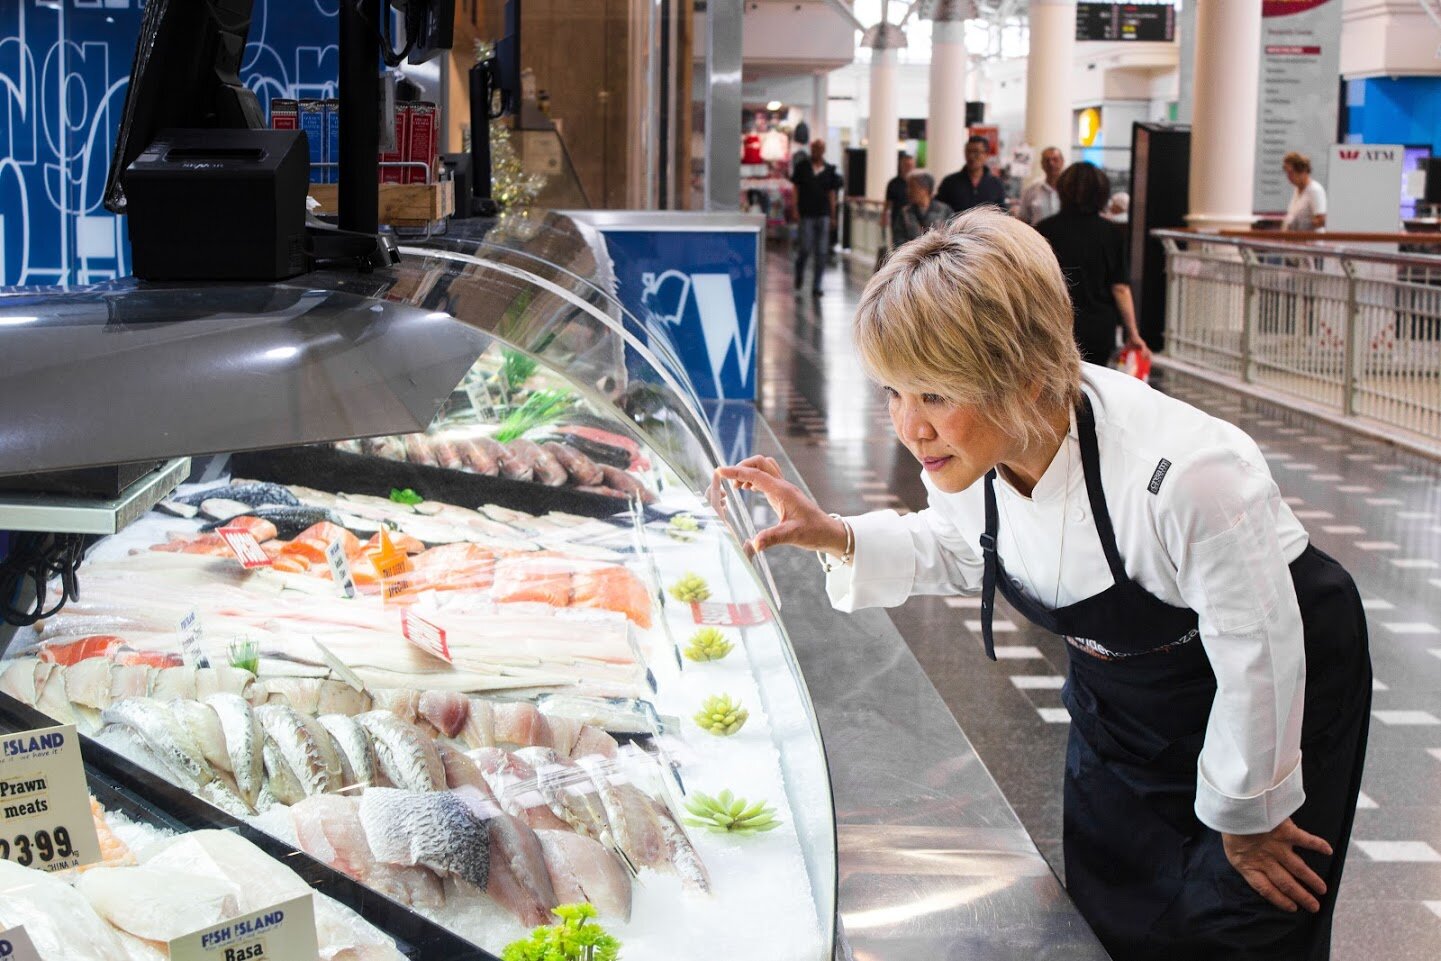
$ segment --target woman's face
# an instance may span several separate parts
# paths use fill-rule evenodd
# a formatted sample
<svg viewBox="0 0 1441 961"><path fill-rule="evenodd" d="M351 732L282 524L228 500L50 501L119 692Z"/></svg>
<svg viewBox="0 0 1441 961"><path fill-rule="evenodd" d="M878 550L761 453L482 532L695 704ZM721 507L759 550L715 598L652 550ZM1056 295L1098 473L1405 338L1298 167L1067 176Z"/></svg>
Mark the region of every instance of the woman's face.
<svg viewBox="0 0 1441 961"><path fill-rule="evenodd" d="M949 494L967 489L996 465L1011 459L1019 452L1020 446L980 413L977 407L958 404L934 394L917 393L886 387L890 416L897 436L921 464L938 489Z"/></svg>
<svg viewBox="0 0 1441 961"><path fill-rule="evenodd" d="M1283 164L1283 168L1287 179L1293 186L1299 187L1303 186L1307 178L1307 174L1300 171L1287 164Z"/></svg>

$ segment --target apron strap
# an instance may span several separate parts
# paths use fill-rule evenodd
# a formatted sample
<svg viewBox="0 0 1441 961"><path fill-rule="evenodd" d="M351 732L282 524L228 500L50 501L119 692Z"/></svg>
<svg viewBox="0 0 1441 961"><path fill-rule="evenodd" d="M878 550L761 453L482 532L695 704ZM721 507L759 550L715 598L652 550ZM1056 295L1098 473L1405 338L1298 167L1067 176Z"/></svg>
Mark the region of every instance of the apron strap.
<svg viewBox="0 0 1441 961"><path fill-rule="evenodd" d="M985 655L993 661L997 660L994 649L993 626L998 560L996 545L996 536L998 529L997 504L993 484L997 472L993 469L985 475L985 529L980 539L983 555L983 579L981 613L982 630Z"/></svg>
<svg viewBox="0 0 1441 961"><path fill-rule="evenodd" d="M1097 533L1115 583L1123 583L1129 579L1117 546L1114 529L1105 499L1101 478L1100 463L1093 411L1089 397L1082 391L1082 402L1077 411L1077 424L1084 479Z"/></svg>

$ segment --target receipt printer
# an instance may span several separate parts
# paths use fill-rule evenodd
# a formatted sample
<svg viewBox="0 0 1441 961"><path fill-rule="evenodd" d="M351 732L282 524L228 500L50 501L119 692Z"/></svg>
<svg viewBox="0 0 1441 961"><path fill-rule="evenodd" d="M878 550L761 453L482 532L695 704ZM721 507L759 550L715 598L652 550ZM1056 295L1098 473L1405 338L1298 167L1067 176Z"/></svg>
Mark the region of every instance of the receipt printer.
<svg viewBox="0 0 1441 961"><path fill-rule="evenodd" d="M302 131L262 129L163 129L125 171L124 182L134 275L147 280L229 280L274 281L306 272L306 203L309 181L309 151Z"/></svg>

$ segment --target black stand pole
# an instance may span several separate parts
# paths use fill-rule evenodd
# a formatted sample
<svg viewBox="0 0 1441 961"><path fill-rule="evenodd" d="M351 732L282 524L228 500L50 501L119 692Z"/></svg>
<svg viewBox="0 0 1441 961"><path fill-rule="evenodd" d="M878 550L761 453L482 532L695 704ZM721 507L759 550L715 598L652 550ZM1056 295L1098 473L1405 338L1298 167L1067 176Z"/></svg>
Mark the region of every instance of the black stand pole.
<svg viewBox="0 0 1441 961"><path fill-rule="evenodd" d="M340 131L339 186L339 226L342 230L374 235L378 230L379 75L374 26L381 22L381 0L341 0L339 41Z"/></svg>
<svg viewBox="0 0 1441 961"><path fill-rule="evenodd" d="M498 206L492 196L492 158L489 129L496 68L496 61L493 57L474 64L469 73L471 148L471 183L472 187L471 212L473 216L494 217L498 212Z"/></svg>

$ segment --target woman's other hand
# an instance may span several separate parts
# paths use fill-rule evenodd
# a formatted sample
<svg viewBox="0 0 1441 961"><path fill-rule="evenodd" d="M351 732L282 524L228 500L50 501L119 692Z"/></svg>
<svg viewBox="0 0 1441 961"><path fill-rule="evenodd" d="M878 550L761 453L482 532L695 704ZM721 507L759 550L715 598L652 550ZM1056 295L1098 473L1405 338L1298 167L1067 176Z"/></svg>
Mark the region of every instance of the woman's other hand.
<svg viewBox="0 0 1441 961"><path fill-rule="evenodd" d="M1126 338L1124 347L1136 349L1141 352L1142 356L1149 360L1152 358L1152 351L1138 333L1130 333Z"/></svg>
<svg viewBox="0 0 1441 961"><path fill-rule="evenodd" d="M1288 912L1295 912L1299 907L1315 914L1320 909L1319 896L1324 896L1327 890L1324 882L1298 854L1296 847L1330 856L1333 849L1324 839L1303 831L1289 817L1270 832L1248 835L1222 834L1224 850L1229 861L1258 894L1277 907Z"/></svg>
<svg viewBox="0 0 1441 961"><path fill-rule="evenodd" d="M779 464L772 458L756 456L747 459L734 466L718 468L715 477L729 480L742 490L756 490L763 494L779 518L776 524L759 532L745 547L748 553L756 553L775 546L786 545L808 550L820 551L839 557L844 555L849 535L842 521L829 515L797 487L784 479ZM716 480L712 485L712 503L716 502L714 495L720 484Z"/></svg>

